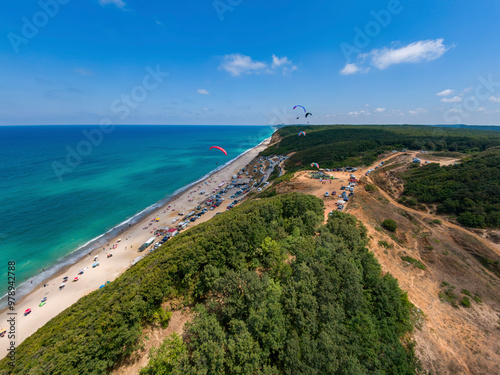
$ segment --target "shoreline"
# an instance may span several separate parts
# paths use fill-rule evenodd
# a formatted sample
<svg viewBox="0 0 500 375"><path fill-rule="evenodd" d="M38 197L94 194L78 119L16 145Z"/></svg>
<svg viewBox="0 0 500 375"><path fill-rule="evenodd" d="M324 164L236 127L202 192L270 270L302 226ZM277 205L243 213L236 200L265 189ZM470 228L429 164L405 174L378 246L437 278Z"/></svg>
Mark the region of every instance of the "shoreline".
<svg viewBox="0 0 500 375"><path fill-rule="evenodd" d="M252 161L264 149L271 143L271 136L236 157L193 182L183 187L114 227L105 233L91 240L63 258L53 266L19 286L25 285L38 277L37 283L25 294L20 297L16 296L15 311L17 315L16 338L15 342L17 346L47 322L84 296L98 289L108 281L112 281L126 271L138 257L146 257L149 251L139 252L138 248L149 238L153 236L154 228L172 225L172 219L177 218L179 212L187 213L207 197L198 193L199 189L205 189L209 193L220 185L222 181L230 181L232 176ZM224 212L229 202L225 200L221 206L203 216L188 228L210 219L217 213ZM0 311L0 328L8 328L7 319L8 306L4 306ZM0 348L4 349L2 358L8 354L7 350L10 339L6 338L9 333L0 338ZM58 290L64 276L70 277L63 290ZM99 266L92 268L94 256L98 256ZM43 297L47 297L47 303L42 307L38 306ZM33 311L28 315L23 317L23 312L29 308ZM80 269L85 271L82 275L78 275ZM80 278L75 282L71 281L76 277ZM44 273L48 274L43 278L39 278ZM160 221L151 221L157 217ZM106 258L109 253L112 257Z"/></svg>
<svg viewBox="0 0 500 375"><path fill-rule="evenodd" d="M204 181L213 175L229 166L245 155L266 142L269 143L272 136L261 142L257 145L243 152L237 156L211 171L205 174L198 179L176 190L172 193L154 203L125 220L114 226L105 232L93 238L59 259L53 264L38 274L24 281L16 287L16 291L17 301L19 301L45 282L73 265L82 259L88 254L100 249L101 246L108 243L132 226L135 225L149 215L153 215L156 210L159 210L169 203L179 198L185 192L189 189ZM7 292L0 297L0 315L7 307L8 303Z"/></svg>

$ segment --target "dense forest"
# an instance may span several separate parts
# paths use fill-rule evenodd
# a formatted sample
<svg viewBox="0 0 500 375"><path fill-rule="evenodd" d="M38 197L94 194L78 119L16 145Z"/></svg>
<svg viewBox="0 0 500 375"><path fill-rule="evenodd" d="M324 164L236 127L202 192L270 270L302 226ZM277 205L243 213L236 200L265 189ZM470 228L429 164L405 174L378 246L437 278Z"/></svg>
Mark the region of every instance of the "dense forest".
<svg viewBox="0 0 500 375"><path fill-rule="evenodd" d="M161 307L164 301L176 300L191 308L194 315L183 336L171 335L162 346L152 352L148 367L142 370L142 374L413 374L418 368L412 345L404 339L412 328L410 316L411 305L390 274L382 274L380 266L368 248L367 230L353 216L335 212L323 226L323 202L315 197L293 193L249 202L197 226L169 241L107 286L88 295L50 321L18 347L15 367L11 369L6 358L0 364L1 374L105 374L139 347L142 328L155 321L166 323L170 313Z"/></svg>
<svg viewBox="0 0 500 375"><path fill-rule="evenodd" d="M374 126L370 125L354 126L307 126L289 126L279 129L277 135L283 139L278 144L265 150L262 155L278 154L283 155L295 152L287 162L287 169L293 169L299 166L306 166L314 162L325 168L352 166L369 165L376 161L379 154L395 149L442 151L448 151L466 153L477 153L496 146L500 146L500 132L424 126ZM298 131L305 131L307 136L298 136Z"/></svg>
<svg viewBox="0 0 500 375"><path fill-rule="evenodd" d="M463 225L469 227L486 228L500 228L500 148L494 148L477 155L472 156L457 165L439 167L439 164L432 163L418 168L412 168L400 176L405 180L405 188L401 202L411 207L419 202L426 204L437 204L437 213L451 214L457 216L457 220Z"/></svg>

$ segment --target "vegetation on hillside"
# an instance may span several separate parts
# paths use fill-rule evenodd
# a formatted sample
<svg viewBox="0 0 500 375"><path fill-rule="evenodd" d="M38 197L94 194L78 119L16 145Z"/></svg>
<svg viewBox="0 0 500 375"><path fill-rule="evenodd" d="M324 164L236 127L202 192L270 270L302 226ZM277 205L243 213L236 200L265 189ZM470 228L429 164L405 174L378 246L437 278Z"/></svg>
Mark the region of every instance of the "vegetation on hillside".
<svg viewBox="0 0 500 375"><path fill-rule="evenodd" d="M307 166L314 161L324 168L367 165L374 163L380 154L395 149L421 150L472 153L480 152L492 147L500 145L500 132L490 131L480 131L465 129L443 128L424 126L346 126L307 126L289 126L279 129L278 134L283 139L278 144L265 150L262 155L280 154L285 155L295 152L286 163L287 171L300 166ZM308 135L299 137L297 133L303 129Z"/></svg>
<svg viewBox="0 0 500 375"><path fill-rule="evenodd" d="M417 168L412 168L402 174L405 184L405 189L400 203L412 206L416 201L426 204L436 204L438 213L455 215L461 224L468 227L485 228L485 227L496 228L500 227L500 148L494 148L473 156L457 165L446 166L442 167L434 163Z"/></svg>
<svg viewBox="0 0 500 375"><path fill-rule="evenodd" d="M164 300L177 299L194 308L195 316L187 328L184 337L170 336L160 348L151 352L151 360L144 374L414 374L418 368L411 344L403 346L405 334L411 330L410 304L392 276L382 274L380 266L367 247L366 229L352 216L336 212L332 213L326 225L321 225L323 218L322 201L314 197L298 194L288 194L250 202L203 223L176 237L147 257L106 287L90 294L49 322L19 346L15 365L12 369L5 358L0 364L0 374L105 374L139 346L142 327L153 319Z"/></svg>

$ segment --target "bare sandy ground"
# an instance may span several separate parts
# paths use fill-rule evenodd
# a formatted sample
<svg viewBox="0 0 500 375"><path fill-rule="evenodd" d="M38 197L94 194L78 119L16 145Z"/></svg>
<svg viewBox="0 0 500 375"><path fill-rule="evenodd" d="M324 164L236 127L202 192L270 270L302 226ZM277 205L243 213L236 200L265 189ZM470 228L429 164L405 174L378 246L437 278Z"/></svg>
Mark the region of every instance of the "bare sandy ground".
<svg viewBox="0 0 500 375"><path fill-rule="evenodd" d="M11 340L17 346L51 319L76 302L82 297L97 289L108 281L113 281L131 266L134 259L140 256L147 256L148 250L141 253L137 249L153 235L154 229L166 226L172 226L173 219L178 218L180 222L182 217L178 216L178 212L189 213L205 199L206 195L200 195L200 191L204 190L208 195L224 181L229 183L234 175L252 161L270 143L270 138L245 154L223 169L215 173L195 186L177 196L142 220L129 228L116 237L109 241L109 245L94 251L74 264L66 268L46 281L16 303L14 311L10 311L6 308L0 312L0 328L5 328L9 331L0 341L0 358L6 357ZM225 211L231 200L227 199L216 210L209 211L194 223L190 224L189 228L212 218L216 213ZM8 339L10 327L7 321L12 316L16 318L15 333L15 339ZM98 256L99 267L92 268L95 256ZM62 290L58 287L63 283L64 275L69 278ZM43 297L47 297L46 305L39 307L39 305ZM29 308L33 311L28 315L24 317L24 311ZM82 275L78 275L81 269L85 270ZM110 258L106 258L109 253L114 255ZM117 245L116 249L112 249L113 244ZM150 223L157 218L161 220ZM17 315L7 315L12 312ZM79 280L73 281L78 276Z"/></svg>

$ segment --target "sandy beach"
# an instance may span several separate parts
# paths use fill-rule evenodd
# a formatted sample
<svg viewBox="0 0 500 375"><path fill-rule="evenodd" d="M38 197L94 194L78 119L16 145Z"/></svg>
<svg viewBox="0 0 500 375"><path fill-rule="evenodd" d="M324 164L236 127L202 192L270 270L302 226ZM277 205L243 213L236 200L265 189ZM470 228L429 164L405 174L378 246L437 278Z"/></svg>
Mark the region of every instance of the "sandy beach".
<svg viewBox="0 0 500 375"><path fill-rule="evenodd" d="M86 295L96 290L108 281L112 281L128 269L136 258L140 256L147 256L149 249L142 253L138 251L141 245L153 236L154 229L166 226L173 226L172 221L176 218L183 218L177 214L182 211L185 215L206 199L206 195L200 195L200 191L204 190L209 194L223 182L230 182L233 176L253 160L270 143L270 138L237 159L227 166L211 175L204 180L173 198L164 205L151 213L142 220L131 226L109 241L105 247L97 249L43 282L32 291L21 299L17 301L13 312L7 308L0 311L0 328L7 328L7 333L4 337L0 337L0 358L5 357L12 340L17 348L23 341L51 319ZM186 229L208 220L218 213L224 212L231 200L227 199L213 211L209 211ZM15 339L8 338L10 327L8 319L15 316ZM60 289L64 276L69 277L64 288ZM46 304L41 307L39 305L44 297L47 297ZM24 316L25 309L31 309L31 313ZM99 262L99 266L92 268L94 262ZM160 220L152 222L156 217ZM84 274L78 275L82 269ZM73 280L78 276L78 281ZM112 253L112 257L106 257ZM98 260L94 261L97 255ZM17 315L8 315L13 313Z"/></svg>

